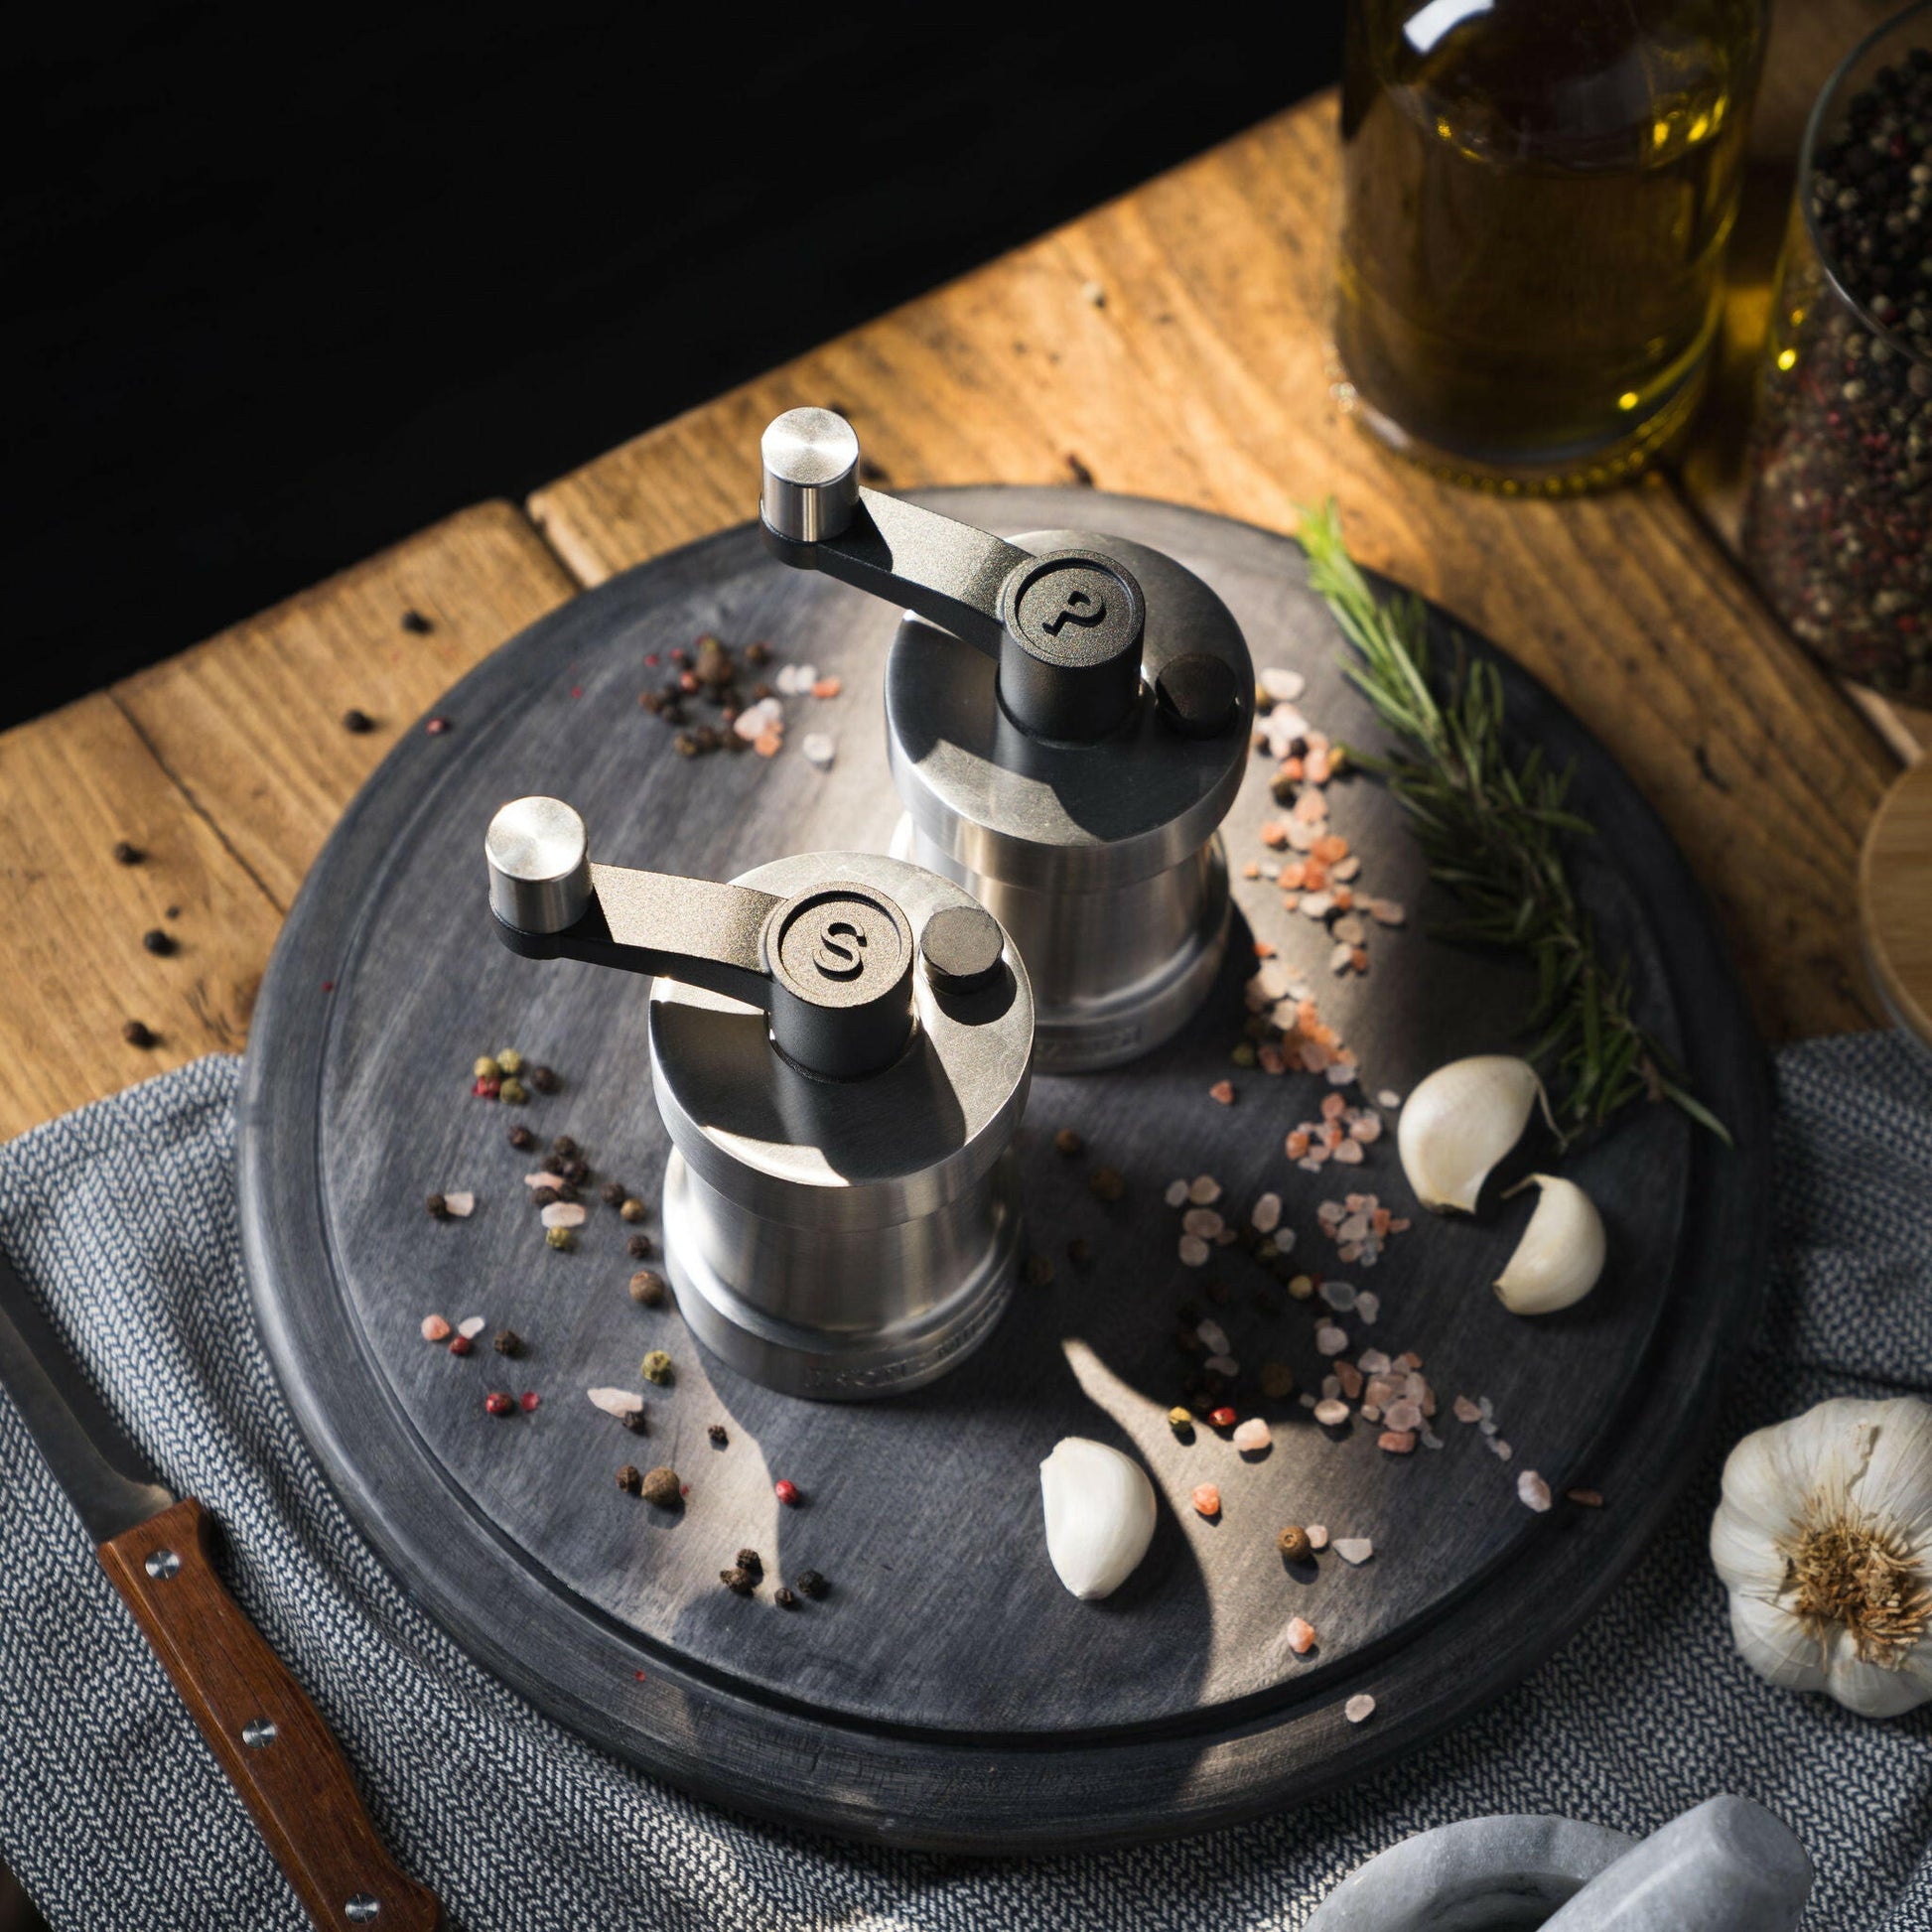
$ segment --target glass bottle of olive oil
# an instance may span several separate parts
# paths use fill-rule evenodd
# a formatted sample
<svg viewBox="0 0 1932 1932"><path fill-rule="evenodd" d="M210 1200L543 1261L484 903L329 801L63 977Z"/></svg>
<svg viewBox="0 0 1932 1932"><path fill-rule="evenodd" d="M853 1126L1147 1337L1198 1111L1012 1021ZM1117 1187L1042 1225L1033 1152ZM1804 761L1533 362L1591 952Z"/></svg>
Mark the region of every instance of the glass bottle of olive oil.
<svg viewBox="0 0 1932 1932"><path fill-rule="evenodd" d="M1671 442L1699 401L1722 306L1722 255L1735 209L1744 137L1764 40L1767 0L1350 0L1342 114L1343 207L1336 282L1335 345L1344 376L1341 397L1387 443L1450 478L1491 487L1552 493L1608 484L1634 472Z"/></svg>

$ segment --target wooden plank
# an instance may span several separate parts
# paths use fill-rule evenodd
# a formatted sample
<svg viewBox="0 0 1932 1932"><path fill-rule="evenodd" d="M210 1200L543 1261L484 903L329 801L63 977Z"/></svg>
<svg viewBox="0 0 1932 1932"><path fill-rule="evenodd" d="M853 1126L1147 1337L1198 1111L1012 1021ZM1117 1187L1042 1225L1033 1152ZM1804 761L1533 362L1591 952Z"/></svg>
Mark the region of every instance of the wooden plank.
<svg viewBox="0 0 1932 1932"><path fill-rule="evenodd" d="M316 853L340 814L401 733L488 651L571 596L574 585L513 505L491 501L469 509L308 592L115 687L116 696L158 757L279 907L286 911ZM351 707L373 720L373 730L353 735L342 723ZM411 614L429 627L410 628Z"/></svg>
<svg viewBox="0 0 1932 1932"><path fill-rule="evenodd" d="M109 695L96 694L0 737L0 877L6 888L5 999L0 1001L0 1047L10 1072L0 1087L0 1135L8 1135L210 1050L239 1050L279 919L275 905L171 779ZM152 1047L131 1046L121 1035L128 1021L141 1020L158 1037ZM168 932L177 949L166 957L147 952L141 938L151 928ZM119 865L111 854L121 840L145 854L138 865Z"/></svg>
<svg viewBox="0 0 1932 1932"><path fill-rule="evenodd" d="M1861 896L1865 936L1875 977L1898 1021L1932 1045L1932 759L1921 760L1896 781L1873 820L1863 855Z"/></svg>
<svg viewBox="0 0 1932 1932"><path fill-rule="evenodd" d="M1496 639L1583 714L1659 808L1720 907L1762 1023L1774 1037L1871 1025L1878 1013L1861 962L1853 895L1859 840L1892 767L1881 743L1742 585L1681 498L1659 480L1618 494L1567 503L1516 502L1449 487L1388 457L1337 413L1324 368L1325 235L1334 183L1334 101L1323 96L1291 111L1025 249L626 445L535 494L529 508L557 551L586 583L756 511L757 437L770 414L802 402L834 403L855 418L867 456L894 483L1093 479L1108 489L1169 498L1287 528L1300 502L1335 491L1361 559L1421 588Z"/></svg>

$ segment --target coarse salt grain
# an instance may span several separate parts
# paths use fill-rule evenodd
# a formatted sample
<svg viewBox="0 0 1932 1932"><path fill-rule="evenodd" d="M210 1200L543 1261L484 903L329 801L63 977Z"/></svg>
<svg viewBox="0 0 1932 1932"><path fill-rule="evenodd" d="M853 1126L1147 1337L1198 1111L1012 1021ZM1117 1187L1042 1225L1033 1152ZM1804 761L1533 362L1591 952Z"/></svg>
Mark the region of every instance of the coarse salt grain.
<svg viewBox="0 0 1932 1932"><path fill-rule="evenodd" d="M540 1215L541 1223L547 1228L573 1228L583 1226L587 1218L587 1210L581 1202L560 1201L551 1203L542 1208Z"/></svg>
<svg viewBox="0 0 1932 1932"><path fill-rule="evenodd" d="M1230 1352L1230 1341L1223 1327L1209 1317L1196 1325L1195 1333L1210 1355L1223 1356Z"/></svg>
<svg viewBox="0 0 1932 1932"><path fill-rule="evenodd" d="M1299 1615L1289 1621L1286 1632L1287 1641L1292 1651L1298 1655L1305 1655L1315 1645L1316 1633L1312 1625Z"/></svg>
<svg viewBox="0 0 1932 1932"><path fill-rule="evenodd" d="M1187 1190L1187 1200L1198 1206L1210 1205L1220 1198L1222 1190L1220 1183L1210 1174L1201 1174L1192 1181Z"/></svg>
<svg viewBox="0 0 1932 1932"><path fill-rule="evenodd" d="M1244 1453L1258 1452L1271 1447L1272 1439L1270 1429L1266 1421L1259 1418L1251 1418L1238 1426L1233 1433L1232 1442L1234 1449Z"/></svg>
<svg viewBox="0 0 1932 1932"><path fill-rule="evenodd" d="M1328 1530L1325 1525L1317 1524L1307 1525L1307 1531L1311 1549L1318 1551L1326 1547L1329 1540Z"/></svg>
<svg viewBox="0 0 1932 1932"><path fill-rule="evenodd" d="M1546 1480L1534 1469L1526 1469L1518 1473L1517 1490L1519 1498L1528 1508L1539 1513L1547 1511L1552 1507L1552 1493Z"/></svg>
<svg viewBox="0 0 1932 1932"><path fill-rule="evenodd" d="M1279 667L1265 667L1258 674L1259 683L1270 700L1278 704L1291 703L1300 698L1306 688L1306 677L1298 671Z"/></svg>
<svg viewBox="0 0 1932 1932"><path fill-rule="evenodd" d="M1317 1403L1313 1411L1315 1420L1324 1427L1339 1427L1349 1420L1349 1411L1346 1403L1330 1397Z"/></svg>
<svg viewBox="0 0 1932 1932"><path fill-rule="evenodd" d="M1258 1198L1251 1213L1251 1225L1256 1231L1264 1234L1273 1232L1279 1226L1282 1210L1282 1201L1279 1194L1268 1192Z"/></svg>
<svg viewBox="0 0 1932 1932"><path fill-rule="evenodd" d="M1385 1410L1385 1420L1390 1430L1398 1432L1414 1431L1421 1425L1422 1413L1419 1402L1404 1397L1387 1406Z"/></svg>
<svg viewBox="0 0 1932 1932"><path fill-rule="evenodd" d="M562 1175L548 1171L540 1171L523 1175L523 1180L525 1185L533 1189L543 1187L562 1188L566 1183Z"/></svg>
<svg viewBox="0 0 1932 1932"><path fill-rule="evenodd" d="M476 1195L471 1191L445 1192L443 1197L448 1215L460 1218L467 1218L473 1213L476 1205Z"/></svg>
<svg viewBox="0 0 1932 1932"><path fill-rule="evenodd" d="M1391 1453L1406 1454L1412 1452L1416 1445L1417 1438L1414 1431L1388 1429L1378 1436L1378 1448Z"/></svg>
<svg viewBox="0 0 1932 1932"><path fill-rule="evenodd" d="M1344 1716L1350 1724L1361 1724L1373 1715L1376 1708L1375 1698L1365 1693L1358 1693L1348 1699L1344 1707Z"/></svg>
<svg viewBox="0 0 1932 1932"><path fill-rule="evenodd" d="M465 1339L472 1340L482 1332L486 1323L483 1315L474 1315L466 1318L458 1324L457 1332Z"/></svg>
<svg viewBox="0 0 1932 1932"><path fill-rule="evenodd" d="M1209 1240L1214 1239L1221 1234L1225 1226L1224 1218L1217 1210L1205 1207L1190 1207L1182 1217L1183 1232Z"/></svg>
<svg viewBox="0 0 1932 1932"><path fill-rule="evenodd" d="M1337 1538L1334 1543L1336 1554L1351 1565L1359 1566L1367 1562L1374 1554L1372 1541L1367 1538Z"/></svg>
<svg viewBox="0 0 1932 1932"><path fill-rule="evenodd" d="M1317 1352L1324 1356L1331 1357L1339 1354L1347 1345L1346 1331L1331 1323L1324 1321L1317 1326L1314 1338Z"/></svg>
<svg viewBox="0 0 1932 1932"><path fill-rule="evenodd" d="M836 742L829 734L814 732L804 735L799 744L799 749L807 762L822 770L829 769L833 764L836 754Z"/></svg>
<svg viewBox="0 0 1932 1932"><path fill-rule="evenodd" d="M1476 1423L1481 1417L1481 1412L1477 1404L1465 1396L1457 1394L1452 1405L1452 1413L1457 1421L1466 1424Z"/></svg>
<svg viewBox="0 0 1932 1932"><path fill-rule="evenodd" d="M1178 1258L1182 1265L1190 1267L1199 1267L1205 1264L1211 1252L1208 1243L1199 1236L1182 1233L1177 1244Z"/></svg>
<svg viewBox="0 0 1932 1932"><path fill-rule="evenodd" d="M1179 1206L1186 1202L1188 1197L1188 1183L1180 1178L1171 1182L1165 1193L1165 1201L1170 1207Z"/></svg>
<svg viewBox="0 0 1932 1932"><path fill-rule="evenodd" d="M1370 1291L1362 1291L1357 1294L1354 1311L1364 1325L1374 1325L1379 1317L1380 1303L1377 1295Z"/></svg>
<svg viewBox="0 0 1932 1932"><path fill-rule="evenodd" d="M640 1393L614 1387L592 1387L587 1392L590 1401L602 1411L615 1417L621 1418L642 1412L645 1404Z"/></svg>

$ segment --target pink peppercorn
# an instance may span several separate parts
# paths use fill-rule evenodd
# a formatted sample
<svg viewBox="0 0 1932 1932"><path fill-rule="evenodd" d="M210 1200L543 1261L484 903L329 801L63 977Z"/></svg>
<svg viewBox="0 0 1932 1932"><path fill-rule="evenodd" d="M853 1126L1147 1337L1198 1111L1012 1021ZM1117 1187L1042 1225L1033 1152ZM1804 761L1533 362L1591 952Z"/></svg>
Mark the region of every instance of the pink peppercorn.
<svg viewBox="0 0 1932 1932"><path fill-rule="evenodd" d="M494 1100L499 1097L500 1082L497 1078L488 1076L479 1076L474 1082L472 1090L474 1096Z"/></svg>
<svg viewBox="0 0 1932 1932"><path fill-rule="evenodd" d="M1237 1413L1232 1407L1224 1406L1212 1411L1209 1417L1210 1424L1217 1429L1232 1429L1237 1421Z"/></svg>
<svg viewBox="0 0 1932 1932"><path fill-rule="evenodd" d="M474 1351L474 1340L469 1336L459 1333L450 1338L449 1349L452 1354L465 1357Z"/></svg>
<svg viewBox="0 0 1932 1932"><path fill-rule="evenodd" d="M508 1393L494 1390L486 1396L484 1406L487 1413L498 1418L510 1415L514 1411L515 1405Z"/></svg>
<svg viewBox="0 0 1932 1932"><path fill-rule="evenodd" d="M520 1397L520 1405L524 1413L533 1413L539 1405L541 1398L535 1391L527 1391Z"/></svg>
<svg viewBox="0 0 1932 1932"><path fill-rule="evenodd" d="M426 723L425 728L427 735L438 736L448 733L451 728L450 722L445 716L432 716Z"/></svg>
<svg viewBox="0 0 1932 1932"><path fill-rule="evenodd" d="M795 1506L800 1498L800 1493L795 1483L788 1479L781 1478L774 1483L774 1493L780 1502L788 1506Z"/></svg>

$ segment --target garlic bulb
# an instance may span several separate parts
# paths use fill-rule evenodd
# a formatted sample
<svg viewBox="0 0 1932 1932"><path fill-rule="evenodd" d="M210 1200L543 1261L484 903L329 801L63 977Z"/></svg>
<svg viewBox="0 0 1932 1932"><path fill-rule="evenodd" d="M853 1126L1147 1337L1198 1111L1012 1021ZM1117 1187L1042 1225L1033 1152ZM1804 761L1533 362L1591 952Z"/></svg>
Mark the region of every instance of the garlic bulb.
<svg viewBox="0 0 1932 1932"><path fill-rule="evenodd" d="M1881 1401L1830 1399L1791 1421L1758 1431L1740 1441L1725 1462L1722 1500L1710 1531L1713 1562L1728 1592L1732 1635L1742 1657L1761 1675L1784 1688L1823 1692L1863 1717L1893 1717L1932 1696L1932 1407L1911 1397Z"/></svg>
<svg viewBox="0 0 1932 1932"><path fill-rule="evenodd" d="M1547 1118L1549 1105L1536 1071L1523 1059L1503 1055L1480 1055L1448 1063L1428 1075L1411 1094L1399 1117L1398 1150L1404 1171L1419 1199L1430 1208L1473 1212L1487 1173L1519 1141L1534 1103L1541 1098Z"/></svg>
<svg viewBox="0 0 1932 1932"><path fill-rule="evenodd" d="M1536 1173L1522 1184L1539 1187L1539 1199L1521 1239L1494 1285L1498 1297L1511 1311L1525 1315L1550 1312L1575 1305L1590 1292L1600 1275L1605 1260L1606 1236L1599 1212L1582 1187L1566 1178Z"/></svg>
<svg viewBox="0 0 1932 1932"><path fill-rule="evenodd" d="M1047 1552L1060 1581L1074 1596L1088 1600L1106 1597L1124 1582L1145 1556L1156 1526L1157 1508L1153 1485L1139 1463L1116 1449L1088 1439L1062 1439L1039 1466Z"/></svg>

